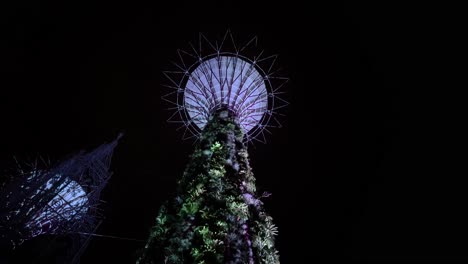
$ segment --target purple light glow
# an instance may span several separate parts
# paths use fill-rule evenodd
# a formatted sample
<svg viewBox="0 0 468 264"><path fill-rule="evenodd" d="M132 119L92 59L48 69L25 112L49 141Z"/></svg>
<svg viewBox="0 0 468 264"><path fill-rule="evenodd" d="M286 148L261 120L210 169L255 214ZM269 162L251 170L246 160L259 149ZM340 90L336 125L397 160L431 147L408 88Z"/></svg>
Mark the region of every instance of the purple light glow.
<svg viewBox="0 0 468 264"><path fill-rule="evenodd" d="M60 192L48 202L46 206L36 213L26 225L26 226L31 232L31 237L34 237L44 233L54 234L59 229L61 221L73 221L81 219L87 212L88 206L88 198L85 191L83 189L76 181L66 178L57 188ZM58 173L56 176L50 179L46 183L42 188L37 190L37 193L43 192L51 189L55 181L59 180L61 176Z"/></svg>
<svg viewBox="0 0 468 264"><path fill-rule="evenodd" d="M191 49L187 51L178 49L178 62L172 62L174 68L163 72L170 83L162 85L170 90L161 98L170 104L168 108L172 113L167 121L181 125L176 129L185 128L182 138L187 139L200 137L202 131L213 112L223 107L227 107L233 114L244 135L245 142L256 141L266 143L265 132L271 134L270 128L282 126L276 116L281 116L282 108L288 105L287 101L281 98L283 93L281 89L289 79L280 75L280 71L275 64L278 55L268 55L262 50L256 50L257 37L253 37L243 45L236 44L231 33L228 30L220 41L210 42L203 34L199 34L198 46L190 44Z"/></svg>
<svg viewBox="0 0 468 264"><path fill-rule="evenodd" d="M230 110L236 115L240 126L244 133L248 132L260 122L263 115L267 110L268 101L267 98L268 93L265 84L264 79L252 64L237 57L227 56L218 56L202 62L190 75L185 88L184 99L185 107L191 119L198 128L203 129L207 122L209 117L209 113L223 105L227 105Z"/></svg>

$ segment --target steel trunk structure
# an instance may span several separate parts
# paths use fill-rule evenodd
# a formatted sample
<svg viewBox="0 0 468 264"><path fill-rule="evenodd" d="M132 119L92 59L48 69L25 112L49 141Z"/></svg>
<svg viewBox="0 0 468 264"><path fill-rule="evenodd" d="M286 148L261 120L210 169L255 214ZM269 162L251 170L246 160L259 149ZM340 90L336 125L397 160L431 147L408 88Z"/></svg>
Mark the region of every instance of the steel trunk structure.
<svg viewBox="0 0 468 264"><path fill-rule="evenodd" d="M192 46L193 53L178 50L181 63L176 65L180 70L165 73L173 85L169 85L174 91L163 98L176 106L172 109L176 110L169 120L181 123L185 129L184 138L189 134L197 139L195 150L183 175L178 181L177 195L173 201L162 206L148 240L137 263L266 263L270 264L279 263L279 256L274 245L274 238L278 232L270 217L264 210L261 199L268 195L257 195L255 180L248 159L247 143L255 140L265 142L264 132L271 127L280 126L276 118L277 110L285 106L287 102L278 97L278 90L287 79L276 77L272 71L276 56L262 58L263 51L252 59L240 54L250 45L256 42L255 38L238 48L232 40L231 51L226 43L232 36L228 31L219 45L208 42L201 34L198 49ZM207 42L206 46L213 49L214 53L203 55L202 41ZM270 60L270 65L265 71L259 65ZM194 60L191 64L184 60L183 55ZM272 84L276 79L282 83L277 87ZM173 76L178 74L180 79L176 80Z"/></svg>
<svg viewBox="0 0 468 264"><path fill-rule="evenodd" d="M100 196L101 191L106 185L111 175L110 169L111 157L121 135L116 139L108 144L104 144L88 153L82 152L71 156L51 168L34 164L27 169L19 167L19 175L15 175L11 182L2 189L0 197L0 241L4 244L8 244L13 248L27 241L39 236L48 236L54 238L60 236L68 236L74 240L72 244L74 248L69 250L70 255L65 261L70 264L78 262L92 235L101 222L101 215L98 207L101 203Z"/></svg>

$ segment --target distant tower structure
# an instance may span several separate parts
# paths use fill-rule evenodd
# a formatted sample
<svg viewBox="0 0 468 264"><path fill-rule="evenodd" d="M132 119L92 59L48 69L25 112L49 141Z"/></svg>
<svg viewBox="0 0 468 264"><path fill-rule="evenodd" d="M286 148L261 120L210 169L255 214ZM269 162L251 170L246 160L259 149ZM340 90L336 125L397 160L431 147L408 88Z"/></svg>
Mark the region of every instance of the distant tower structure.
<svg viewBox="0 0 468 264"><path fill-rule="evenodd" d="M178 181L178 191L174 201L162 206L148 240L137 263L263 263L268 264L279 263L279 256L274 245L274 240L277 230L270 216L264 211L262 199L270 194L259 195L256 190L255 181L248 159L247 143L255 141L266 142L265 134L272 127L280 127L277 117L279 110L287 105L287 102L279 97L281 88L287 79L277 75L275 69L276 55L265 56L263 50L256 55L251 54L251 48L256 45L256 37L239 47L234 41L232 34L228 31L220 42L211 43L204 35L200 34L198 45L191 45L191 52L178 50L179 63L174 63L176 70L164 72L171 84L167 86L173 91L162 98L172 104L174 112L168 121L179 123L184 130L183 138L196 138L197 146L183 175Z"/></svg>
<svg viewBox="0 0 468 264"><path fill-rule="evenodd" d="M14 248L25 241L41 235L56 235L61 236L72 235L79 241L74 241L75 249L67 262L72 263L76 262L89 241L90 236L100 223L100 215L98 207L100 203L100 192L106 185L111 175L109 170L112 154L120 136L110 143L101 146L88 153L82 152L71 156L51 168L42 168L37 164L30 165L28 169L19 166L19 175L14 176L11 181L2 190L0 194L0 237L3 243L8 242Z"/></svg>

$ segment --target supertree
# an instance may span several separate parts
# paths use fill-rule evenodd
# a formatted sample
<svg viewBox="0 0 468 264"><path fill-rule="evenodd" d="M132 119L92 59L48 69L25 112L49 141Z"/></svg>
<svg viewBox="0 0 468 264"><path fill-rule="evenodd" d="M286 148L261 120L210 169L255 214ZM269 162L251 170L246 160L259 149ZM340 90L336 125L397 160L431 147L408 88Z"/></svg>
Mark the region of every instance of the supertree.
<svg viewBox="0 0 468 264"><path fill-rule="evenodd" d="M36 162L29 164L19 165L16 174L2 189L0 196L0 233L3 244L10 244L12 250L25 241L40 236L72 236L74 249L70 250L66 262L71 263L76 262L89 242L90 236L94 233L102 218L98 207L101 202L100 193L107 183L111 175L109 168L113 151L121 135L110 143L104 144L87 153L83 151L70 156L53 166Z"/></svg>
<svg viewBox="0 0 468 264"><path fill-rule="evenodd" d="M164 72L171 84L166 86L174 90L162 98L175 106L169 109L176 110L167 121L179 123L184 130L183 138L196 138L196 146L189 163L183 175L178 181L177 195L172 202L166 202L161 208L137 263L279 263L279 255L273 242L278 230L264 209L262 199L269 193L257 194L255 180L249 162L247 147L248 143L255 141L265 142L265 132L270 132L269 127L276 127L280 125L277 118L280 109L288 103L279 97L280 90L287 79L278 75L274 65L277 55L265 56L262 50L258 55L250 56L251 48L256 46L257 38L255 37L242 46L237 46L229 30L219 42L212 43L200 33L198 45L190 44L191 52L178 50L179 63L174 63L176 70Z"/></svg>

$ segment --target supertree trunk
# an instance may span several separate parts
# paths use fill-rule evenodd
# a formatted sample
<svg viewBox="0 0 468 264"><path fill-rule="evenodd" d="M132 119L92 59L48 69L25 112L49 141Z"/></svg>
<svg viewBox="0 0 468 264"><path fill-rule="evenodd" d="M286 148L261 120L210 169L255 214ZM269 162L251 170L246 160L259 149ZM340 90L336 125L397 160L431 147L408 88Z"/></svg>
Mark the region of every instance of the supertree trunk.
<svg viewBox="0 0 468 264"><path fill-rule="evenodd" d="M270 216L265 213L262 202L256 192L255 181L248 160L248 154L246 145L243 141L243 135L232 113L224 107L212 114L202 134L185 172L179 181L177 195L172 203L167 203L162 206L148 240L137 263L204 263L208 264L217 263L246 263L250 264L265 263L270 264L279 263L279 257L274 245L274 237L277 231Z"/></svg>

